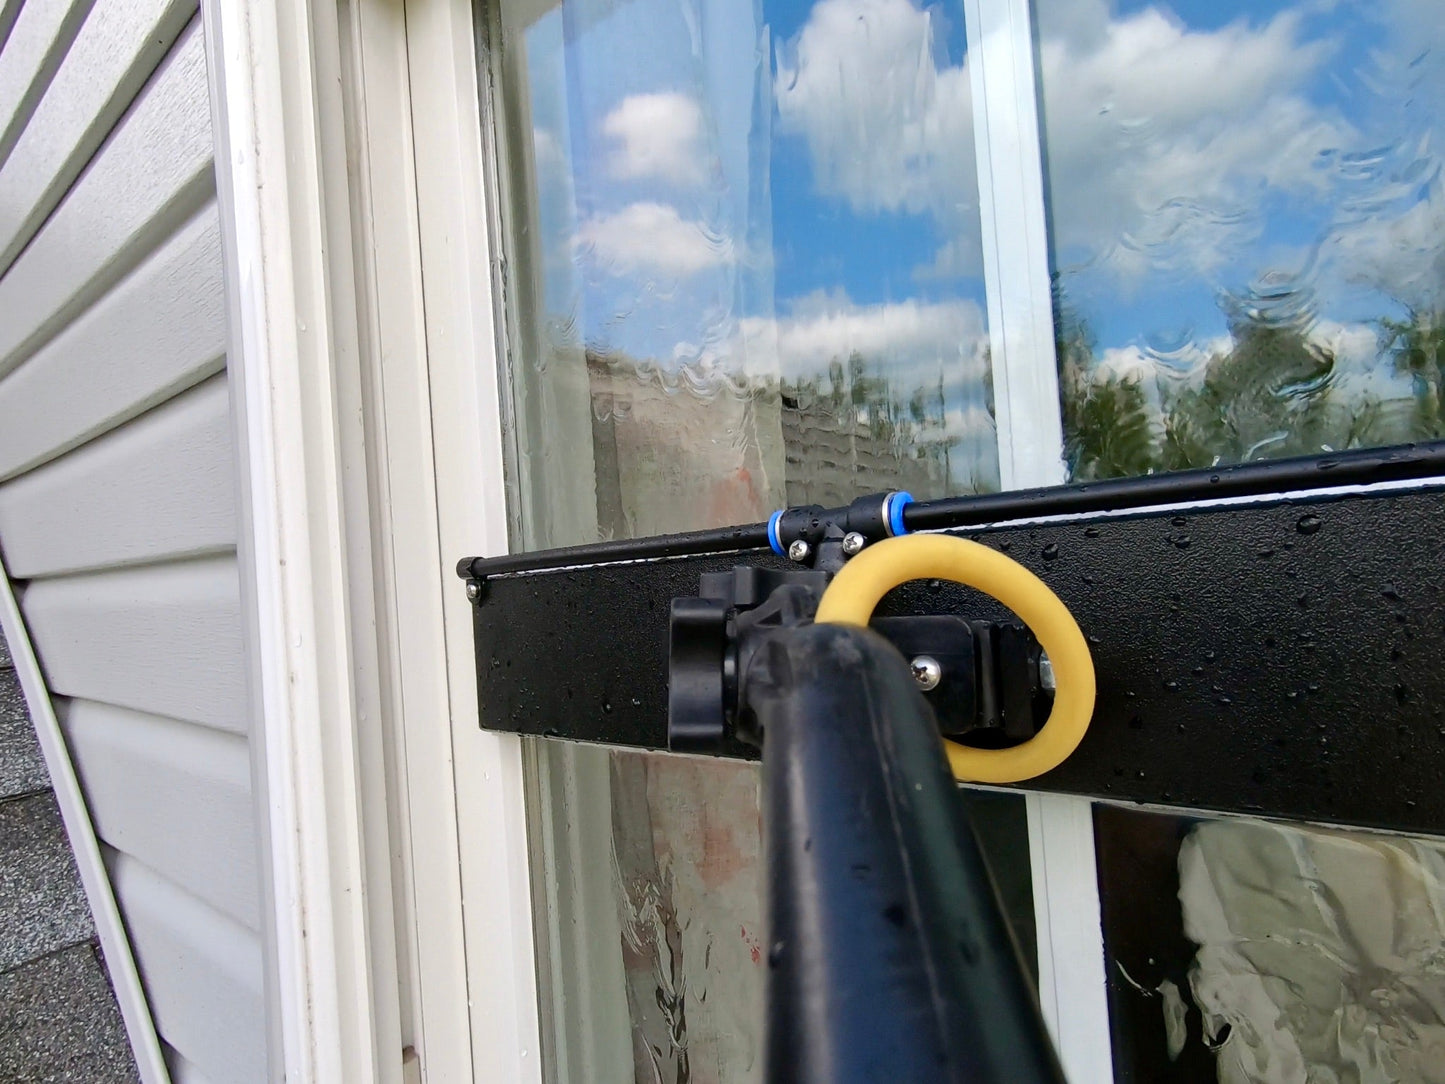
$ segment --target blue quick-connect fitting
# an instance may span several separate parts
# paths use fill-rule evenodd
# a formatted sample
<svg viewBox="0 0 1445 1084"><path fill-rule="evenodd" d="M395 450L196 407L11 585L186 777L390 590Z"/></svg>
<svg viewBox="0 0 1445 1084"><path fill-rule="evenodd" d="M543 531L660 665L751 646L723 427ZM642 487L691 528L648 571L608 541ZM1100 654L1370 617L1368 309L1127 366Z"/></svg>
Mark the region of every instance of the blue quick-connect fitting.
<svg viewBox="0 0 1445 1084"><path fill-rule="evenodd" d="M772 513L768 521L767 530L768 540L773 551L780 556L787 556L779 536L779 527L784 511L779 510Z"/></svg>
<svg viewBox="0 0 1445 1084"><path fill-rule="evenodd" d="M885 505L885 519L890 536L895 537L905 535L908 531L903 521L903 511L906 506L914 502L913 496L905 491L895 491L886 498Z"/></svg>

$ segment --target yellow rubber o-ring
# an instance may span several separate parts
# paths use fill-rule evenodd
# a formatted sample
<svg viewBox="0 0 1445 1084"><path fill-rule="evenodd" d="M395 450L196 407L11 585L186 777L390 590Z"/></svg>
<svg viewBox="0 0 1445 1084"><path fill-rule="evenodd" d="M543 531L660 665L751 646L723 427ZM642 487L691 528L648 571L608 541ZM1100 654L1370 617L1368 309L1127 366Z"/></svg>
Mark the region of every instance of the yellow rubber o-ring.
<svg viewBox="0 0 1445 1084"><path fill-rule="evenodd" d="M1034 778L1056 767L1076 749L1089 725L1095 701L1095 674L1087 642L1068 608L1036 575L1001 553L965 539L942 535L914 535L883 540L858 553L837 573L822 597L815 621L866 627L879 600L890 590L907 581L924 578L953 580L987 593L1003 603L1031 628L1052 664L1056 682L1054 707L1044 727L1032 738L1015 747L998 750L975 749L949 740L944 743L955 777L965 782L1008 783Z"/></svg>

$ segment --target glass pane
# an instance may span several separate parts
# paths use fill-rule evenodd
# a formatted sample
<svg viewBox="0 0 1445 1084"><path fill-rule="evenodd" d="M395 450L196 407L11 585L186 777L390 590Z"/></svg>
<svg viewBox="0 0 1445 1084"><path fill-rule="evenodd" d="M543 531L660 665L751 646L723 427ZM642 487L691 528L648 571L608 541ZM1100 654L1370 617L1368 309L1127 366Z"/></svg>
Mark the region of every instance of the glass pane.
<svg viewBox="0 0 1445 1084"><path fill-rule="evenodd" d="M1117 1081L1240 1082L1266 1081L1445 1082L1445 842L1240 819L1211 820L1100 806L1095 811L1100 881L1109 887L1102 904Z"/></svg>
<svg viewBox="0 0 1445 1084"><path fill-rule="evenodd" d="M1370 4L1221 0L1035 0L1061 380L1069 467L1075 478L1116 476L1445 437L1445 206L1440 158L1445 139L1445 6L1434 0L1385 0Z"/></svg>
<svg viewBox="0 0 1445 1084"><path fill-rule="evenodd" d="M552 3L503 2L496 38L506 170L514 461L522 544L537 546L756 520L784 504L845 501L858 494L902 485L920 498L997 488L970 93L961 6L919 8L908 0L739 3L719 0L574 0Z"/></svg>
<svg viewBox="0 0 1445 1084"><path fill-rule="evenodd" d="M992 411L971 104L961 5L924 6L905 0L563 0L503 0L490 30L503 194L514 544L524 549L761 520L783 505L844 503L859 494L900 487L922 498L998 488L998 459ZM758 1074L763 969L757 768L750 765L536 742L528 750L548 1075L554 1080L747 1081ZM1027 835L1021 798L980 798L981 832L1027 948L1033 945ZM598 630L625 647L626 630Z"/></svg>

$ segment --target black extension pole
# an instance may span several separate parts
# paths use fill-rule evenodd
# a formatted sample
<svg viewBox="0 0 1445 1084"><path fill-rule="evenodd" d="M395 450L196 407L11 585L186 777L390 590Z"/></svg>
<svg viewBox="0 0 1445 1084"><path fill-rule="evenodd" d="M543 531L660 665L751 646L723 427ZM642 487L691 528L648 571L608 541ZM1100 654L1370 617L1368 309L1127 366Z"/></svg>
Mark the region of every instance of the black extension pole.
<svg viewBox="0 0 1445 1084"><path fill-rule="evenodd" d="M769 1084L817 1084L1005 1082L1012 1084L1061 1084L1064 1080L986 865L942 750L936 724L902 657L886 640L864 629L810 624L774 634L748 667L742 693L744 710L761 730L769 929L764 1080Z"/></svg>

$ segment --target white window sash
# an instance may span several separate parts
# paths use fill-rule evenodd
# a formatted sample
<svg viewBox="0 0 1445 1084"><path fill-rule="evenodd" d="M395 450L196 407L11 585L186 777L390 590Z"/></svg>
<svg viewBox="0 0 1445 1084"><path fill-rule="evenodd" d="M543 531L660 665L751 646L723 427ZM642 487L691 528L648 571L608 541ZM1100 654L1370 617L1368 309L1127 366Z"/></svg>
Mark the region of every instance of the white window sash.
<svg viewBox="0 0 1445 1084"><path fill-rule="evenodd" d="M1065 482L1061 412L1056 360L1030 0L965 0L965 13L973 100L982 242L1001 482L1003 489L1033 488ZM1113 1080L1103 943L1091 805L1087 799L1030 793L1027 803L1042 1010L1069 1080L1078 1084Z"/></svg>

